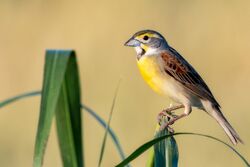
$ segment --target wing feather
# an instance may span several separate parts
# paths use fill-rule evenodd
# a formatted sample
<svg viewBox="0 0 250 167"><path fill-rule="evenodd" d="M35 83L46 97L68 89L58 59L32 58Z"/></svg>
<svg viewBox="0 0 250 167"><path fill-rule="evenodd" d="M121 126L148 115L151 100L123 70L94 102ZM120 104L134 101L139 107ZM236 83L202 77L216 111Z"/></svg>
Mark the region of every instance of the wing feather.
<svg viewBox="0 0 250 167"><path fill-rule="evenodd" d="M192 93L203 99L206 99L212 102L216 108L220 108L220 106L218 102L217 102L209 88L201 77L189 63L175 50L173 48L169 47L169 49L162 53L161 52L161 56L164 61L164 68L165 72L174 78L179 82L187 89Z"/></svg>

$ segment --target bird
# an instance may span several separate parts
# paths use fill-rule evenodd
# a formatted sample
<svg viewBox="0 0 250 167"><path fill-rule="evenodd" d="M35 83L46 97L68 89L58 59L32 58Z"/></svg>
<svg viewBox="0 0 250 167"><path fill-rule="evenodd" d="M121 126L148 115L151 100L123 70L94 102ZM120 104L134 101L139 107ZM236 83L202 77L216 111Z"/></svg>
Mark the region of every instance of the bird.
<svg viewBox="0 0 250 167"><path fill-rule="evenodd" d="M181 55L172 47L169 44L165 39L159 32L152 30L142 30L135 33L124 45L129 47L133 47L136 52L136 58L138 67L141 74L143 78L147 83L153 90L161 95L166 96L184 108L184 112L181 114L174 117L168 122L167 126L173 123L181 118L188 116L192 111L192 107L197 108L204 111L215 119L223 129L231 141L235 146L238 142L243 143L240 137L222 113L221 108L219 104L213 95L211 91L205 82L194 68Z"/></svg>

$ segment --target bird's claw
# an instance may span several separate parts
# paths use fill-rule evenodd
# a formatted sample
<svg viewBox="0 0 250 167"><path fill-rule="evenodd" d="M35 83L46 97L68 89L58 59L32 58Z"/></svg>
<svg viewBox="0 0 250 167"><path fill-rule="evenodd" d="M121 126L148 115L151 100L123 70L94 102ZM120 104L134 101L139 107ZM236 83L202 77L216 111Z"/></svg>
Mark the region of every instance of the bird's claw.
<svg viewBox="0 0 250 167"><path fill-rule="evenodd" d="M170 106L170 107L161 111L158 115L157 119L158 121L159 126L160 124L160 130L162 130L166 129L170 132L174 132L173 128L171 127L169 126L175 123L174 122L183 117L187 115L186 114L178 115L174 114L174 112L173 111L184 107L183 105L175 106L174 107L171 103Z"/></svg>
<svg viewBox="0 0 250 167"><path fill-rule="evenodd" d="M166 117L169 122L172 118L173 119L177 117L177 115L173 113L175 112L172 112L167 109L163 110L158 114L158 115L157 119L159 124L161 124L162 120L162 119L166 119Z"/></svg>
<svg viewBox="0 0 250 167"><path fill-rule="evenodd" d="M176 115L172 112L167 110L163 110L163 111L159 113L157 118L158 120L158 122L160 126L160 130L162 130L167 129L170 133L174 133L174 129L171 127L169 126L171 125L175 122L171 120L176 120L174 119L178 116Z"/></svg>
<svg viewBox="0 0 250 167"><path fill-rule="evenodd" d="M174 120L176 119L170 119L170 121L169 119L167 123L166 121L162 123L161 122L160 130L164 130L166 128L171 131L172 129L173 131L173 128L169 126L174 124Z"/></svg>

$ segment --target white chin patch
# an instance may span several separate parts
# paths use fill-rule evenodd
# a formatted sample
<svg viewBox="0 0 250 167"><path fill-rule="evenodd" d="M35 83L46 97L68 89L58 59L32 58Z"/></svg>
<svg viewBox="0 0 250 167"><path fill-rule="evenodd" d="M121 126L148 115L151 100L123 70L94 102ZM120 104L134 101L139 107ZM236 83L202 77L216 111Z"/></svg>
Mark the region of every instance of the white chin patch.
<svg viewBox="0 0 250 167"><path fill-rule="evenodd" d="M138 46L134 48L136 49L135 50L137 54L137 56L141 57L142 55L143 54L144 56L148 56L157 54L158 53L157 49L152 48L148 48L146 52L146 53L142 53L144 52L142 48Z"/></svg>
<svg viewBox="0 0 250 167"><path fill-rule="evenodd" d="M141 47L137 46L136 48L135 46L135 50L137 54L137 55L141 55L143 51Z"/></svg>

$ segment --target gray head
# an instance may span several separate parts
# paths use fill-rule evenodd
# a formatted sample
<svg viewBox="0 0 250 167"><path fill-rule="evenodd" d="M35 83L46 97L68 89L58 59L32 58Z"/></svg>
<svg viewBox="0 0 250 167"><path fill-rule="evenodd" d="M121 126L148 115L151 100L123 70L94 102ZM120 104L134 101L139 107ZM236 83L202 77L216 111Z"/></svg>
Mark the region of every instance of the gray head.
<svg viewBox="0 0 250 167"><path fill-rule="evenodd" d="M168 45L164 37L159 33L153 30L143 30L134 34L125 44L125 46L134 47L137 53L137 57L138 59L143 56L146 55L151 55L156 53L162 50L162 49L166 49L168 46Z"/></svg>

